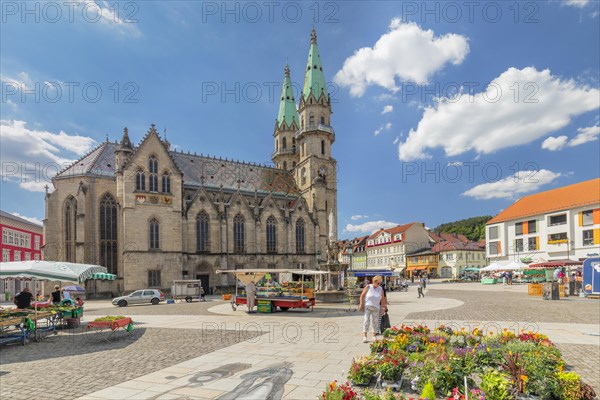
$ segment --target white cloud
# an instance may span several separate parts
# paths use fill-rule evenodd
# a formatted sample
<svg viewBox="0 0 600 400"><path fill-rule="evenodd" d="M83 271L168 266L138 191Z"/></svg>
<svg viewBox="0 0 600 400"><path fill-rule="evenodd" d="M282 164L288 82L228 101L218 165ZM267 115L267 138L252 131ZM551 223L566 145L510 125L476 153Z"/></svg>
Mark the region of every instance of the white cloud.
<svg viewBox="0 0 600 400"><path fill-rule="evenodd" d="M578 131L579 133L567 144L571 147L577 146L588 142L597 140L600 133L600 126L590 126L592 127L579 128Z"/></svg>
<svg viewBox="0 0 600 400"><path fill-rule="evenodd" d="M555 151L560 150L567 146L570 147L574 147L586 143L597 140L600 135L600 126L596 125L596 126L587 127L583 128L578 128L578 133L575 137L568 141L568 137L564 135L557 137L550 137L545 140L542 144L541 148L546 150Z"/></svg>
<svg viewBox="0 0 600 400"><path fill-rule="evenodd" d="M95 145L95 141L88 137L68 134L63 131L56 133L43 130L29 129L24 121L14 120L0 120L0 128L2 139L2 145L0 149L0 156L2 160L2 167L0 174L4 182L9 181L18 182L20 187L28 191L43 192L45 184L50 184L50 178L74 161L74 159L88 152Z"/></svg>
<svg viewBox="0 0 600 400"><path fill-rule="evenodd" d="M514 199L521 196L521 195L537 191L543 186L550 183L560 176L560 173L555 173L548 170L542 169L538 171L518 171L515 175L507 177L495 182L481 184L474 187L463 193L464 196L472 197L479 200L485 200L497 198L508 199Z"/></svg>
<svg viewBox="0 0 600 400"><path fill-rule="evenodd" d="M589 2L589 0L563 0L563 2L562 2L564 5L571 6L579 8L584 8Z"/></svg>
<svg viewBox="0 0 600 400"><path fill-rule="evenodd" d="M88 23L96 21L106 27L119 33L133 37L141 37L141 32L137 25L137 18L139 15L139 8L131 6L131 3L123 3L128 5L123 5L115 2L115 6L111 6L107 1L84 0L76 3L76 7L81 7L82 15L86 15L85 20Z"/></svg>
<svg viewBox="0 0 600 400"><path fill-rule="evenodd" d="M381 113L382 115L385 114L393 112L393 108L394 109L392 105L386 105L385 107L384 105L383 111Z"/></svg>
<svg viewBox="0 0 600 400"><path fill-rule="evenodd" d="M40 225L43 225L42 221L37 218L24 216L16 212L9 213L15 216L26 220L32 223Z"/></svg>
<svg viewBox="0 0 600 400"><path fill-rule="evenodd" d="M389 122L384 125L382 125L379 129L375 130L374 135L377 136L385 130L390 130L392 126L392 124L393 123Z"/></svg>
<svg viewBox="0 0 600 400"><path fill-rule="evenodd" d="M351 215L351 220L360 220L358 219L368 218L368 215L353 215L352 217Z"/></svg>
<svg viewBox="0 0 600 400"><path fill-rule="evenodd" d="M359 97L363 95L368 87L372 85L377 85L394 92L400 90L396 82L396 78L406 82L412 82L420 84L427 83L431 75L442 69L446 63L457 65L462 63L469 50L467 38L456 34L448 34L436 37L432 30L424 30L413 22L402 22L397 18L392 20L389 26L389 31L381 36L372 48L366 47L359 49L351 56L346 59L342 68L334 77L334 81L341 86L350 86L350 95Z"/></svg>
<svg viewBox="0 0 600 400"><path fill-rule="evenodd" d="M398 224L391 222L381 220L379 221L371 221L356 225L351 224L347 224L344 231L349 232L366 233L370 234L382 228L387 229L398 225Z"/></svg>
<svg viewBox="0 0 600 400"><path fill-rule="evenodd" d="M544 141L541 146L543 150L544 149L551 151L556 151L561 149L565 147L566 143L567 143L568 137L564 135L561 136L557 137L555 137L551 136L544 140Z"/></svg>
<svg viewBox="0 0 600 400"><path fill-rule="evenodd" d="M396 137L393 142L394 145L397 145L400 140L400 137Z"/></svg>
<svg viewBox="0 0 600 400"><path fill-rule="evenodd" d="M405 142L399 144L399 160L406 161L431 158L425 149L440 147L444 149L447 156L456 156L471 150L486 154L504 148L526 144L568 125L572 117L600 108L600 90L578 83L573 80L565 80L552 76L549 70L538 71L534 66L522 69L510 68L488 85L484 91L474 94L462 93L452 98L437 98L435 104L426 108L416 129L411 129Z"/></svg>

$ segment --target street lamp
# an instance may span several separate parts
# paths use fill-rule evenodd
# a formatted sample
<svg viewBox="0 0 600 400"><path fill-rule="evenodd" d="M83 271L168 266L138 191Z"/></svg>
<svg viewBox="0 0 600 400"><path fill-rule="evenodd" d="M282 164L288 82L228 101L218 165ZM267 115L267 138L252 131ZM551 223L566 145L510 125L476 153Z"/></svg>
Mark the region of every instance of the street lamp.
<svg viewBox="0 0 600 400"><path fill-rule="evenodd" d="M349 267L349 271L352 271L353 253L353 246L351 245L350 244L347 248L347 253L349 256L350 260Z"/></svg>

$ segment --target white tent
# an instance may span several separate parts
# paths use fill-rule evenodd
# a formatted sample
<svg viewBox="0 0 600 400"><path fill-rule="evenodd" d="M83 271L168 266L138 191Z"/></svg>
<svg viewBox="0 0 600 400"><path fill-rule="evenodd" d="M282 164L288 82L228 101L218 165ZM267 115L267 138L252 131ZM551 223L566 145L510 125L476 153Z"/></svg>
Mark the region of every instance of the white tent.
<svg viewBox="0 0 600 400"><path fill-rule="evenodd" d="M525 269L528 267L527 264L520 262L517 261L513 261L503 266L499 269L501 270L508 271L513 271Z"/></svg>
<svg viewBox="0 0 600 400"><path fill-rule="evenodd" d="M502 270L503 265L497 262L495 262L485 267L480 270L482 272L491 272L498 271Z"/></svg>
<svg viewBox="0 0 600 400"><path fill-rule="evenodd" d="M44 261L23 261L19 262L4 262L0 263L0 278L29 279L55 281L65 281L69 282L82 283L89 279L93 279L95 274L101 273L108 275L105 267L95 265L64 262Z"/></svg>

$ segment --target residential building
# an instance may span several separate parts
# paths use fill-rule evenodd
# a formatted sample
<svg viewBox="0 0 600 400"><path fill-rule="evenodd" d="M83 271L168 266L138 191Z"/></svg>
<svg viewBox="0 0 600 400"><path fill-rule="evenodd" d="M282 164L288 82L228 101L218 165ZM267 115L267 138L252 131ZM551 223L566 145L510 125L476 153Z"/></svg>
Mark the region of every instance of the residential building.
<svg viewBox="0 0 600 400"><path fill-rule="evenodd" d="M438 260L439 254L431 249L425 249L408 255L406 257L406 276L409 277L420 275L425 273L429 276L438 276Z"/></svg>
<svg viewBox="0 0 600 400"><path fill-rule="evenodd" d="M580 260L600 254L600 177L592 180L582 182L526 196L515 202L489 221L486 226L487 256L491 261L518 260L529 262L569 259Z"/></svg>
<svg viewBox="0 0 600 400"><path fill-rule="evenodd" d="M235 285L235 278L229 274L216 274L217 270L247 268L317 268L320 259L326 258L330 242L337 241L337 164L331 153L336 134L331 125L331 105L319 53L316 33L313 28L301 97L296 105L289 67L285 67L278 114L274 124L274 150L271 155L275 167L199 155L172 149L166 138L160 138L154 124L136 147L132 145L126 127L119 143L105 142L53 178L54 192L47 193L44 227L47 242L45 259L101 264L118 277L116 281L98 282L97 292L116 293L147 287L168 289L175 279L200 279L206 289Z"/></svg>
<svg viewBox="0 0 600 400"><path fill-rule="evenodd" d="M423 248L429 247L430 241L428 232L425 228L423 223L417 222L411 223L377 231L368 237L367 242L367 269L374 269L400 270L406 268L406 255Z"/></svg>
<svg viewBox="0 0 600 400"><path fill-rule="evenodd" d="M42 248L44 245L43 226L37 224L3 211L0 211L0 229L2 232L2 240L0 244L0 249L2 253L2 262L42 260ZM11 279L0 280L0 289L13 295L21 290L20 281L16 281Z"/></svg>
<svg viewBox="0 0 600 400"><path fill-rule="evenodd" d="M431 250L439 255L438 270L438 275L443 278L458 278L464 268L481 268L486 265L485 250L485 246L481 246L478 242L446 241L436 243Z"/></svg>

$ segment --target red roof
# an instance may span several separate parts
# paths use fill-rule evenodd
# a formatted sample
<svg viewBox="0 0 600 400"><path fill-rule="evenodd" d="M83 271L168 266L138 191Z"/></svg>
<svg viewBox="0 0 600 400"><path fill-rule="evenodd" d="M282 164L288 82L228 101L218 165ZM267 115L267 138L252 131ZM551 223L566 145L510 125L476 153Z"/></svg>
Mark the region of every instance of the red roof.
<svg viewBox="0 0 600 400"><path fill-rule="evenodd" d="M417 222L412 222L414 223L410 223L402 225L398 225L394 227L386 229L382 228L381 228L377 231L368 237L368 239L373 239L379 235L382 231L384 231L392 236L398 233L402 233L409 229L410 227L416 223Z"/></svg>
<svg viewBox="0 0 600 400"><path fill-rule="evenodd" d="M600 203L600 178L590 180L526 196L520 199L508 207L499 214L487 222L487 225L558 211L566 210L576 207Z"/></svg>

